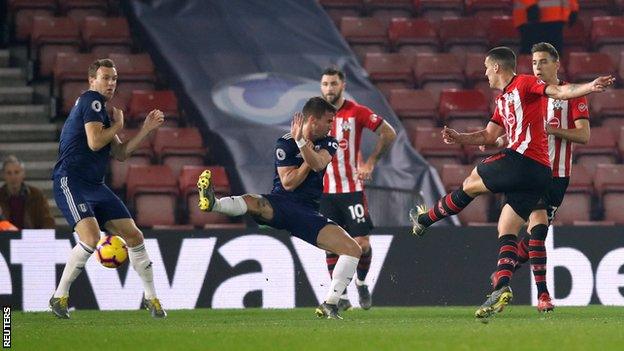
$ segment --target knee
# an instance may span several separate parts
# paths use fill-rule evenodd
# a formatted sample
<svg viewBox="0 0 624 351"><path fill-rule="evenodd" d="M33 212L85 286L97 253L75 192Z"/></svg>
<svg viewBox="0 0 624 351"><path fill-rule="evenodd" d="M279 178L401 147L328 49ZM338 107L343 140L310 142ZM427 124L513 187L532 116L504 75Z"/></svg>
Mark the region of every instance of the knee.
<svg viewBox="0 0 624 351"><path fill-rule="evenodd" d="M82 238L80 238L80 241L84 244L90 247L90 248L95 249L99 240L99 235L89 235L89 236Z"/></svg>
<svg viewBox="0 0 624 351"><path fill-rule="evenodd" d="M134 247L143 243L144 239L143 233L138 229L138 228L128 233L124 233L123 237L124 237L125 240L128 247Z"/></svg>

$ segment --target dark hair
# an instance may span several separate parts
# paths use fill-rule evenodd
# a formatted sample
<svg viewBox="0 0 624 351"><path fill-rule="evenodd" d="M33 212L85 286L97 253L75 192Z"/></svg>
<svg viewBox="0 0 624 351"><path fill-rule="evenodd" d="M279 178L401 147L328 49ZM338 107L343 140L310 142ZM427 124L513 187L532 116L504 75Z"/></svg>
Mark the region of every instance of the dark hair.
<svg viewBox="0 0 624 351"><path fill-rule="evenodd" d="M313 97L308 100L305 104L302 111L305 119L310 115L318 119L322 117L326 112L330 112L334 113L337 111L336 107L321 97Z"/></svg>
<svg viewBox="0 0 624 351"><path fill-rule="evenodd" d="M516 56L512 49L503 46L501 47L496 47L492 49L487 53L486 57L490 57L490 59L494 61L500 65L504 69L515 71L516 67Z"/></svg>
<svg viewBox="0 0 624 351"><path fill-rule="evenodd" d="M335 67L331 67L327 68L323 71L322 76L327 75L333 76L334 75L338 75L341 81L345 82L345 76L344 72L339 69Z"/></svg>
<svg viewBox="0 0 624 351"><path fill-rule="evenodd" d="M94 79L97 75L97 72L100 67L116 68L114 63L111 59L105 58L107 59L99 59L95 61L89 66L88 71L88 77L94 77Z"/></svg>
<svg viewBox="0 0 624 351"><path fill-rule="evenodd" d="M559 59L559 55L555 47L549 43L545 42L539 42L541 43L534 44L531 49L531 53L541 52L545 52L549 54L553 59L554 61L558 61Z"/></svg>

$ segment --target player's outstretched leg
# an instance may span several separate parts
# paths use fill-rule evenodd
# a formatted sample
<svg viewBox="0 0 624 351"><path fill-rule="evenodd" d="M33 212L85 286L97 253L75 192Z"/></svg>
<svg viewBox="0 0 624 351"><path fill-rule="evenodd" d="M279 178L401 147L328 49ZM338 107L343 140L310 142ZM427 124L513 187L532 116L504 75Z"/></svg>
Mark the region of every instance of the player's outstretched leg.
<svg viewBox="0 0 624 351"><path fill-rule="evenodd" d="M219 199L215 197L213 184L212 182L210 170L204 170L198 179L197 184L199 196L199 201L198 205L201 210L207 212L216 212L231 216L239 216L247 213L248 209L247 204L242 196L233 196L221 198ZM253 197L255 195L248 195Z"/></svg>
<svg viewBox="0 0 624 351"><path fill-rule="evenodd" d="M209 212L213 209L215 201L214 189L213 185L211 181L211 170L204 170L201 174L198 179L197 184L199 195L199 206L200 210Z"/></svg>
<svg viewBox="0 0 624 351"><path fill-rule="evenodd" d="M413 225L412 234L419 236L423 236L427 227L431 226L434 223L452 215L454 215L462 211L465 207L469 205L473 198L466 193L463 189L459 189L446 195L437 201L436 205L427 210L427 209L424 205L420 205L410 211L410 219Z"/></svg>

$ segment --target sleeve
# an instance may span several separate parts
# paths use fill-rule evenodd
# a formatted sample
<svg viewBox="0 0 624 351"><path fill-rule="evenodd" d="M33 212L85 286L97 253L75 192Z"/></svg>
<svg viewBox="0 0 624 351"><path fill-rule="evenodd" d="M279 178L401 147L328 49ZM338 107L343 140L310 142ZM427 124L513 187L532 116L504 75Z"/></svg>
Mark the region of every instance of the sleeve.
<svg viewBox="0 0 624 351"><path fill-rule="evenodd" d="M338 143L336 139L334 138L328 137L330 138L326 138L320 146L323 149L327 150L332 157L336 154L338 147Z"/></svg>
<svg viewBox="0 0 624 351"><path fill-rule="evenodd" d="M500 108L496 107L492 116L490 120L490 122L496 123L502 127L504 127L502 117L499 112L499 109Z"/></svg>
<svg viewBox="0 0 624 351"><path fill-rule="evenodd" d="M364 127L372 131L376 131L377 128L383 123L383 119L379 116L375 114L372 110L367 107L363 106L359 106L358 111L356 115L357 122Z"/></svg>
<svg viewBox="0 0 624 351"><path fill-rule="evenodd" d="M546 96L545 90L548 85L543 81L534 76L530 75L522 75L523 82L523 86L526 93L536 95L542 96Z"/></svg>
<svg viewBox="0 0 624 351"><path fill-rule="evenodd" d="M284 139L280 138L277 142L275 149L276 167L291 166L297 166L301 163L296 156L299 152L293 139Z"/></svg>
<svg viewBox="0 0 624 351"><path fill-rule="evenodd" d="M81 104L83 123L85 124L89 122L104 122L101 116L101 112L104 107L103 102L96 98L91 95L83 95L80 99L79 103Z"/></svg>
<svg viewBox="0 0 624 351"><path fill-rule="evenodd" d="M569 100L570 110L569 112L572 119L574 121L581 119L589 119L588 103L586 97L581 97Z"/></svg>

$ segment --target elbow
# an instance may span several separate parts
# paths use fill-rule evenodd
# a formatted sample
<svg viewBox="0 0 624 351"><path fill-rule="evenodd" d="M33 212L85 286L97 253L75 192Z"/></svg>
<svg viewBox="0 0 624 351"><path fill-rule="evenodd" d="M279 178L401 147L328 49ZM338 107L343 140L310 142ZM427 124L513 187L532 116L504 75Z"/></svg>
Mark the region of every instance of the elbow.
<svg viewBox="0 0 624 351"><path fill-rule="evenodd" d="M88 142L88 146L91 151L95 152L99 151L102 147L102 146L95 144L97 143L92 143Z"/></svg>
<svg viewBox="0 0 624 351"><path fill-rule="evenodd" d="M581 144L585 145L589 142L590 136L588 135L584 135L579 139L578 143Z"/></svg>

